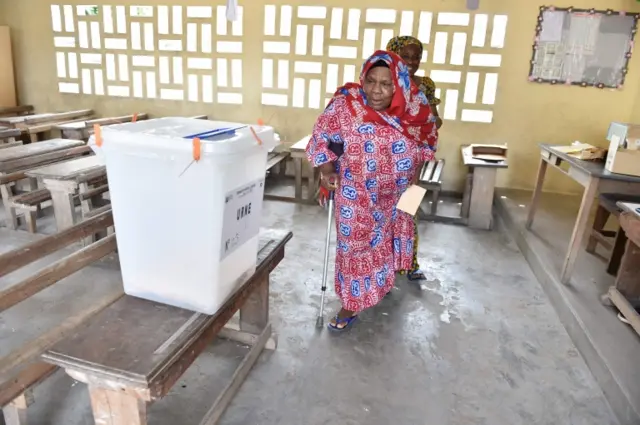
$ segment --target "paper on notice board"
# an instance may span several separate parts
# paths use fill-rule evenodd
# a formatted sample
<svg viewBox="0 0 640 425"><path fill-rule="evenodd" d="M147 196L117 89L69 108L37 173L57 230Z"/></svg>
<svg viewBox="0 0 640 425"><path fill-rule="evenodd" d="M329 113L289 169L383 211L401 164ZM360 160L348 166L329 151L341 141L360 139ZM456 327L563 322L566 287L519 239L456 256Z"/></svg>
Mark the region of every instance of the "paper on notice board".
<svg viewBox="0 0 640 425"><path fill-rule="evenodd" d="M237 19L237 13L238 5L237 0L227 0L226 18L230 21L236 21Z"/></svg>
<svg viewBox="0 0 640 425"><path fill-rule="evenodd" d="M542 30L540 36L540 42L558 42L562 40L562 35L565 12L559 11L546 11L543 13Z"/></svg>

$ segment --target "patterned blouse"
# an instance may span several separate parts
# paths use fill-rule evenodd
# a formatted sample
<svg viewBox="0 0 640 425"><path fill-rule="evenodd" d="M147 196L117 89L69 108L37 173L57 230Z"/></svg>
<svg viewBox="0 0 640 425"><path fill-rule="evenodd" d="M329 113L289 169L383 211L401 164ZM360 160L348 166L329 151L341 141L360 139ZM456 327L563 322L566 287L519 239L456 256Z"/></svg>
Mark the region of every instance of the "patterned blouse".
<svg viewBox="0 0 640 425"><path fill-rule="evenodd" d="M425 76L426 77L418 77L420 80L419 88L426 96L431 106L438 106L441 102L441 100L435 97L436 86L433 80L429 77Z"/></svg>

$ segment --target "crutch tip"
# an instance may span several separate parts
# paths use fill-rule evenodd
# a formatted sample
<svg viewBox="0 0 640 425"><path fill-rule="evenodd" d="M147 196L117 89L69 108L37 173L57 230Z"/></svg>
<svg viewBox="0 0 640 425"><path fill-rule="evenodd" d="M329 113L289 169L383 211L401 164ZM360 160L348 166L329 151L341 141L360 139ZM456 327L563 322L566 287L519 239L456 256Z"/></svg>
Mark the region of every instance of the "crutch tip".
<svg viewBox="0 0 640 425"><path fill-rule="evenodd" d="M325 327L324 326L324 317L322 316L318 316L316 322L316 327L319 328Z"/></svg>

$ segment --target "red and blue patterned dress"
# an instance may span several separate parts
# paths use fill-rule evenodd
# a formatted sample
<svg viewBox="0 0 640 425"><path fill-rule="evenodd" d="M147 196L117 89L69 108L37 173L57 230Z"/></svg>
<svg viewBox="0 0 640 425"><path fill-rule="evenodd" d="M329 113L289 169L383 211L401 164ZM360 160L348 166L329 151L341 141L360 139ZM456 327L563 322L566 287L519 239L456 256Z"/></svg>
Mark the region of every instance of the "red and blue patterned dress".
<svg viewBox="0 0 640 425"><path fill-rule="evenodd" d="M337 233L335 290L346 310L359 312L376 304L393 288L396 270L411 269L414 243L414 225L412 216L395 208L400 197L409 186L422 163L433 158L437 139L437 133L426 99L415 86L403 79L403 63L386 52L377 52L365 65L361 82L368 69L367 65L386 57L396 81L396 93L388 112L376 112L366 105L366 99L360 85L352 84L341 88L316 123L307 150L308 157L313 166L317 167L328 162L335 162L341 184L335 193L335 212ZM343 153L338 158L330 147L330 143L343 144Z"/></svg>

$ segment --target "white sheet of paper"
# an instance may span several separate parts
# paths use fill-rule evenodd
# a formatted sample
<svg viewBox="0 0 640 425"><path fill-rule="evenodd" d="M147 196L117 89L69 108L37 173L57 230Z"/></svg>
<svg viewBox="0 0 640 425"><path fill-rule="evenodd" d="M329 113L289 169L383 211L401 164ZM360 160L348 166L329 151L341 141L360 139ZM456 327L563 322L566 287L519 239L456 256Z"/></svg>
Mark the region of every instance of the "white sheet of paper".
<svg viewBox="0 0 640 425"><path fill-rule="evenodd" d="M400 210L405 212L413 216L415 216L426 193L426 189L423 188L416 185L412 185L405 191L398 202L396 207Z"/></svg>
<svg viewBox="0 0 640 425"><path fill-rule="evenodd" d="M561 11L546 11L543 13L542 30L540 36L540 42L558 42L562 40L562 35L565 12Z"/></svg>
<svg viewBox="0 0 640 425"><path fill-rule="evenodd" d="M237 19L237 15L238 5L237 0L227 0L226 19L230 21L236 21Z"/></svg>

